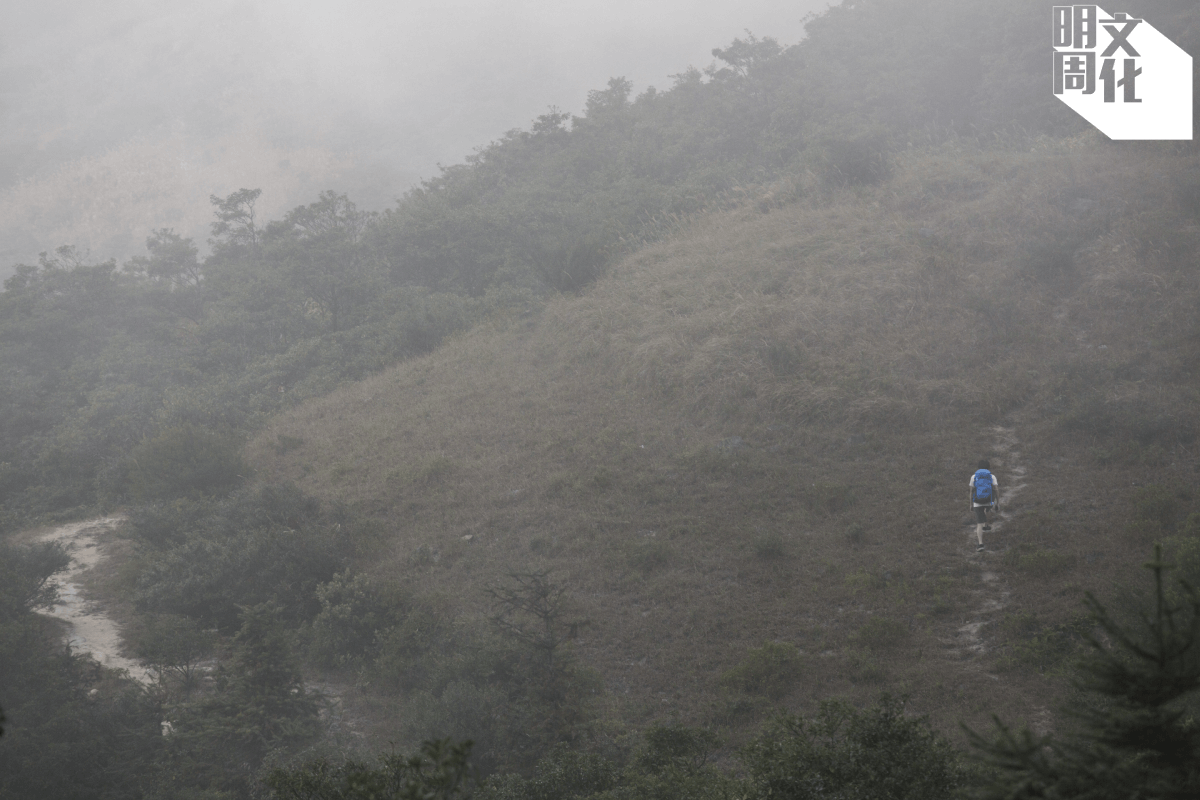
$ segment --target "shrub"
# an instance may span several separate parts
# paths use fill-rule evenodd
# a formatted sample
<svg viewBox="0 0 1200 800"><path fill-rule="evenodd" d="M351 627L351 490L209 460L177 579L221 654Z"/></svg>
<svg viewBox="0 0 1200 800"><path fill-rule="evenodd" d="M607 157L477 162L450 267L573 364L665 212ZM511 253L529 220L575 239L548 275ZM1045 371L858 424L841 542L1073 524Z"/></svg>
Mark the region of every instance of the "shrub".
<svg viewBox="0 0 1200 800"><path fill-rule="evenodd" d="M509 729L505 724L511 721L506 713L508 700L503 691L495 687L477 686L467 681L451 681L436 695L426 691L420 691L411 696L405 706L402 720L404 733L409 741L447 738L473 742L474 767L486 775L505 759L505 751L522 738L519 730Z"/></svg>
<svg viewBox="0 0 1200 800"><path fill-rule="evenodd" d="M802 668L799 650L794 645L782 642L765 642L763 646L751 650L741 664L723 673L719 683L724 687L752 694L763 695L772 699L779 699L788 693L799 679Z"/></svg>
<svg viewBox="0 0 1200 800"><path fill-rule="evenodd" d="M310 631L311 654L319 662L328 666L349 664L374 655L380 633L392 627L403 615L409 603L408 598L396 591L388 591L361 574L353 574L347 569L316 589L316 595L321 605L321 610L314 619Z"/></svg>
<svg viewBox="0 0 1200 800"><path fill-rule="evenodd" d="M170 498L193 493L220 495L226 493L243 481L248 469L240 457L240 440L232 434L215 432L191 425L167 428L135 447L131 454L130 487L133 496L142 499Z"/></svg>
<svg viewBox="0 0 1200 800"><path fill-rule="evenodd" d="M1026 667L1048 674L1059 674L1079 653L1090 632L1090 623L1084 618L1077 618L1064 623L1050 624L1044 623L1034 613L1027 612L1006 616L999 625L999 632L1007 644L1006 650L997 663L997 669L1003 670Z"/></svg>
<svg viewBox="0 0 1200 800"><path fill-rule="evenodd" d="M1055 550L1038 548L1025 544L1018 544L1004 554L1003 562L1007 567L1031 576L1042 578L1062 573L1074 567L1075 557Z"/></svg>
<svg viewBox="0 0 1200 800"><path fill-rule="evenodd" d="M909 633L907 626L896 620L877 616L871 618L858 629L856 637L860 643L873 650L880 650L895 647L908 639Z"/></svg>
<svg viewBox="0 0 1200 800"><path fill-rule="evenodd" d="M263 780L263 786L271 791L270 800L372 800L376 798L420 798L424 800L455 800L470 797L471 771L468 761L472 754L473 746L471 742L454 743L449 740L425 741L417 755L407 757L398 753L381 758L376 766L351 759L336 765L322 759L312 760L298 767L273 769Z"/></svg>
<svg viewBox="0 0 1200 800"><path fill-rule="evenodd" d="M322 610L315 591L320 584L328 582L342 565L349 537L342 523L322 513L319 505L292 486L284 485L239 491L190 520L189 526L164 543L144 552L144 567L138 579L135 598L140 608L185 615L227 630L237 623L238 607L276 601L289 621L310 620ZM161 520L149 517L157 525Z"/></svg>
<svg viewBox="0 0 1200 800"><path fill-rule="evenodd" d="M826 186L833 187L876 185L891 176L890 147L886 134L876 131L847 137L843 136L826 140L820 147L819 173Z"/></svg>
<svg viewBox="0 0 1200 800"><path fill-rule="evenodd" d="M781 798L919 798L923 800L950 800L964 781L965 773L954 746L931 728L926 718L913 718L904 714L904 701L884 694L876 706L860 711L841 701L823 701L816 716L782 715L772 720L740 754L749 774L750 791L745 796Z"/></svg>

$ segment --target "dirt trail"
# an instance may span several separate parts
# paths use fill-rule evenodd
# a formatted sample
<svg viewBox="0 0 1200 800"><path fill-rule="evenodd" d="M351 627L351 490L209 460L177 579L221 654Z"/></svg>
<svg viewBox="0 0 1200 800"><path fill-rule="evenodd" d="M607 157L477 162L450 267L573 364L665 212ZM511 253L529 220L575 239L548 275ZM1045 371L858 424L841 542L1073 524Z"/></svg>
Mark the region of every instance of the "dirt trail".
<svg viewBox="0 0 1200 800"><path fill-rule="evenodd" d="M67 625L65 637L75 651L88 653L105 667L127 670L130 677L144 683L148 680L144 665L121 655L121 644L118 626L97 604L82 597L80 582L82 575L97 564L103 556L102 543L125 519L120 516L112 516L63 525L31 537L34 542L60 542L72 558L68 569L52 577L51 582L57 586L60 602L47 610L48 615L63 621Z"/></svg>
<svg viewBox="0 0 1200 800"><path fill-rule="evenodd" d="M992 429L994 437L992 449L999 455L993 459L992 469L1000 484L999 506L1004 514L995 516L991 522L991 530L984 533L985 552L977 552L973 523L966 528L964 547L968 560L981 565L980 586L974 592L978 604L968 615L968 621L958 628L952 641L947 642L947 655L958 660L974 660L986 651L986 644L981 634L982 629L991 622L1007 607L1010 594L1001 575L994 566L997 556L994 550L995 537L1015 511L1011 503L1025 488L1026 469L1020 460L1019 443L1014 429L998 426Z"/></svg>

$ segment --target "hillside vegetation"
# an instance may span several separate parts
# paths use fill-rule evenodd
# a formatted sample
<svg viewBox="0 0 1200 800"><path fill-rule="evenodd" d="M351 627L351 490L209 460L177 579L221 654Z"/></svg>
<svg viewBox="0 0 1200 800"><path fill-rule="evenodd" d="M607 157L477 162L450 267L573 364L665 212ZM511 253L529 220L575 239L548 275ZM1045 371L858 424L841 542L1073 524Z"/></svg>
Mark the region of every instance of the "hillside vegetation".
<svg viewBox="0 0 1200 800"><path fill-rule="evenodd" d="M1200 764L1194 717L1200 608L1172 578L1200 579L1200 499L1197 494L1200 159L1193 143L1108 143L1046 91L1046 6L1031 0L858 0L812 18L798 46L749 35L713 52L715 63L634 97L622 77L593 92L579 115L553 110L409 191L386 213L366 213L334 191L267 221L253 187L214 198L209 257L174 229L154 230L143 258L97 263L70 243L14 269L0 297L0 685L0 795L18 797L243 798L344 797L336 782L419 787L424 769L454 798L469 765L489 778L485 800L779 797L778 785L837 785L844 796L950 798L970 783L959 721L987 731L994 711L1043 731L1085 731L1059 708L1091 709L1093 730L1144 722ZM69 648L39 609L55 601L50 577L70 559L61 549L24 547L19 531L104 510L129 520L88 585L124 623L126 654L148 665L149 689ZM976 552L966 491L980 457L999 475L1004 515ZM1200 11L1193 3L1153 0L1128 6L1195 53ZM1177 573L1155 566L1156 597L1119 592L1158 543ZM1141 786L1143 724L1128 762L1101 747L1089 762L1130 768L1103 786ZM1099 630L1102 688L1075 688L1076 660ZM1135 639L1164 655L1133 680L1122 669ZM1044 751L1013 738L992 752L1003 766ZM1136 608L1177 608L1178 631L1128 615ZM1089 589L1114 597L1112 616L1081 603ZM1149 711L1137 687L1169 681ZM368 766L388 743L419 758L395 755ZM1165 769L1154 780L1197 783Z"/></svg>
<svg viewBox="0 0 1200 800"><path fill-rule="evenodd" d="M1125 581L1156 539L1195 527L1197 400L1197 161L1188 151L1168 146L1120 147L1089 135L994 151L969 141L899 154L890 178L873 187L811 192L802 175L760 191L735 210L699 216L672 236L624 260L588 291L480 326L428 355L285 413L268 425L246 451L261 481L293 481L307 493L361 510L379 523L356 566L367 575L431 599L469 627L494 613L487 590L512 573L546 571L569 590L575 618L589 621L573 645L579 663L597 671L603 720L622 727L678 718L697 725L745 726L779 703L802 708L831 695L869 697L884 687L907 692L949 730L961 718L979 727L995 711L1051 725L1047 712L1070 657L1082 643L1080 593ZM1011 502L987 552L976 556L965 485L980 456L988 458ZM747 679L765 644L786 647L783 678Z"/></svg>

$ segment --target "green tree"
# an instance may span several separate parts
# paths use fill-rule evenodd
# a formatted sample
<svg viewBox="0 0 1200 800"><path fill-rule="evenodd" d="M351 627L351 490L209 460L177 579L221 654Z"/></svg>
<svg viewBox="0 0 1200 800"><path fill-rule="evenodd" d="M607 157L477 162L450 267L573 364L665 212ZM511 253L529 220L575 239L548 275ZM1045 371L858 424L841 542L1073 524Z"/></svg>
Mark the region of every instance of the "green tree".
<svg viewBox="0 0 1200 800"><path fill-rule="evenodd" d="M1136 623L1123 625L1090 593L1085 602L1103 636L1091 636L1091 654L1080 664L1076 685L1085 699L1065 710L1075 725L1060 738L1034 735L1026 728L1016 732L999 721L992 740L972 734L982 760L994 770L996 778L979 789L979 798L1017 800L1037 798L1086 798L1093 800L1140 798L1192 798L1200 796L1200 703L1200 596L1191 585L1181 581L1181 600L1172 602L1164 585L1164 572L1171 568L1161 560L1161 547L1156 547L1154 560L1144 566L1154 574L1153 610L1139 613Z"/></svg>
<svg viewBox="0 0 1200 800"><path fill-rule="evenodd" d="M528 766L555 744L576 740L584 734L596 688L593 674L577 664L567 645L588 622L569 619L570 599L565 586L552 580L546 571L510 574L509 583L488 589L496 608L491 622L519 645L514 658L497 666L497 677L507 684L515 715L509 724L513 730L521 732L522 744L513 749Z"/></svg>
<svg viewBox="0 0 1200 800"><path fill-rule="evenodd" d="M53 605L58 599L56 586L49 581L52 576L68 567L71 559L60 543L47 542L23 547L0 544L0 620L17 618L36 609Z"/></svg>
<svg viewBox="0 0 1200 800"><path fill-rule="evenodd" d="M335 332L343 329L356 308L363 305L381 287L370 279L376 276L366 256L364 236L375 215L359 211L346 195L325 190L316 202L293 209L281 222L268 225L266 236L271 242L272 260L279 264L302 288L307 297L328 319L328 330Z"/></svg>
<svg viewBox="0 0 1200 800"><path fill-rule="evenodd" d="M217 251L242 250L256 251L260 243L261 231L257 221L256 204L263 190L243 188L223 198L210 195L210 202L215 208L216 221L211 224L213 239L209 241Z"/></svg>
<svg viewBox="0 0 1200 800"><path fill-rule="evenodd" d="M215 644L215 635L201 628L195 621L181 615L157 614L148 617L134 636L134 648L139 658L151 666L156 674L160 691L166 696L174 695L178 689L187 694L199 684L201 660L211 653Z"/></svg>
<svg viewBox="0 0 1200 800"><path fill-rule="evenodd" d="M125 265L126 271L143 274L152 281L165 283L173 288L196 287L202 282L203 274L198 258L198 250L192 239L182 237L172 229L162 228L154 231L146 241L146 246L149 256L136 256Z"/></svg>
<svg viewBox="0 0 1200 800"><path fill-rule="evenodd" d="M206 786L247 796L253 777L267 755L275 752L288 753L314 741L320 732L317 698L306 690L286 632L280 622L278 609L272 603L242 608L242 626L233 639L233 654L230 664L219 671L215 692L178 709L172 721L176 729L169 738L172 751L164 776L173 787Z"/></svg>

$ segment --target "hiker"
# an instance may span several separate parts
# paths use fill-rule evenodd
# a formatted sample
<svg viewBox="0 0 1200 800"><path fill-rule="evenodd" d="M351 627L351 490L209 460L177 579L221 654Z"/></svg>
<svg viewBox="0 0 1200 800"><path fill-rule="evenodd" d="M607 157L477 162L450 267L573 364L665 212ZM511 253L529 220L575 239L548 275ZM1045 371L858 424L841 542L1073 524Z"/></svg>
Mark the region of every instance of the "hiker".
<svg viewBox="0 0 1200 800"><path fill-rule="evenodd" d="M984 548L982 535L984 531L991 531L991 525L987 523L986 512L990 507L994 513L998 513L999 509L998 503L999 489L995 476L990 472L990 466L988 460L984 459L978 462L977 470L972 476L969 484L971 491L971 500L976 519L975 529L978 545L977 550L981 552Z"/></svg>

